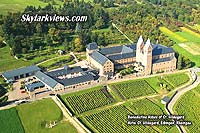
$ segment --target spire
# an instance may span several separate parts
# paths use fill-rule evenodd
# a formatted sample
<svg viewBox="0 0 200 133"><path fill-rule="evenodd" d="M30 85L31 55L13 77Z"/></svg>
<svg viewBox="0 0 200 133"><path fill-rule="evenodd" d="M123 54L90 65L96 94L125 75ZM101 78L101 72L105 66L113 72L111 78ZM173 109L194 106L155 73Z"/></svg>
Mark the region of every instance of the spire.
<svg viewBox="0 0 200 133"><path fill-rule="evenodd" d="M149 46L150 45L151 45L150 39L148 37L148 40L147 40L145 45Z"/></svg>
<svg viewBox="0 0 200 133"><path fill-rule="evenodd" d="M149 37L145 44L145 48L153 47L151 45L151 43Z"/></svg>
<svg viewBox="0 0 200 133"><path fill-rule="evenodd" d="M141 45L144 41L143 40L142 35L141 35L138 40L137 45Z"/></svg>

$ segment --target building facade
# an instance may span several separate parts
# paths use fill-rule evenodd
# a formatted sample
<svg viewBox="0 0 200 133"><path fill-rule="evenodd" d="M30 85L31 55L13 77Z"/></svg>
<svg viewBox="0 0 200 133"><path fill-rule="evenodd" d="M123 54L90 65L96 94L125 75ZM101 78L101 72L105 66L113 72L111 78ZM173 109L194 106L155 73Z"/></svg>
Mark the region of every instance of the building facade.
<svg viewBox="0 0 200 133"><path fill-rule="evenodd" d="M91 43L87 45L86 52L87 60L90 65L98 69L99 69L100 76L101 75L111 75L113 74L115 69L119 69L126 68L130 66L134 66L135 64L139 64L144 68L143 72L146 76L152 73L174 71L176 68L176 62L175 53L173 49L159 44L152 44L149 38L145 43L142 37L141 35L138 40L137 44L126 45L109 47L103 48L98 48L98 47L97 43Z"/></svg>

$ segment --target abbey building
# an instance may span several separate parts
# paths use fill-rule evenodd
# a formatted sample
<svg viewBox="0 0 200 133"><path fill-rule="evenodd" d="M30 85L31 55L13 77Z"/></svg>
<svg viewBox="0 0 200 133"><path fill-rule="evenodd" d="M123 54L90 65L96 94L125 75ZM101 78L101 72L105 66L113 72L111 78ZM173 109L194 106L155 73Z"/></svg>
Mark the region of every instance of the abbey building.
<svg viewBox="0 0 200 133"><path fill-rule="evenodd" d="M170 47L168 47L158 44L152 44L149 38L145 43L142 37L141 35L137 43L138 44L126 45L109 47L101 48L98 47L97 43L94 42L87 45L86 52L87 60L90 65L98 69L101 76L102 75L111 75L114 73L115 69L119 69L126 68L130 66L134 66L137 70L147 75L152 74L150 73L165 72L174 71L176 68L176 61L175 54L174 50Z"/></svg>

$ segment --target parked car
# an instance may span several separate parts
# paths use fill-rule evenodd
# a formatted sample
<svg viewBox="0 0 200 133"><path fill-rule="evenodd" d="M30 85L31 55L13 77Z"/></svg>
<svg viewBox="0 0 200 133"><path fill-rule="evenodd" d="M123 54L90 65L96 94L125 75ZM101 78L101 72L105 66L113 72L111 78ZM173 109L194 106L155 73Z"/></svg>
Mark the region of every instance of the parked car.
<svg viewBox="0 0 200 133"><path fill-rule="evenodd" d="M21 93L25 93L27 91L23 90L22 89Z"/></svg>

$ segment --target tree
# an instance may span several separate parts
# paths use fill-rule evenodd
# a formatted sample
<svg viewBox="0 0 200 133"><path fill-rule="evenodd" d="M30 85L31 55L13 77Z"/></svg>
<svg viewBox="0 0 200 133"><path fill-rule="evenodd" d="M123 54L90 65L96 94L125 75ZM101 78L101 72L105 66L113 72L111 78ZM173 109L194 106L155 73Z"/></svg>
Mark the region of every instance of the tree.
<svg viewBox="0 0 200 133"><path fill-rule="evenodd" d="M182 55L179 55L178 58L177 68L180 70L182 69L182 65L183 59Z"/></svg>
<svg viewBox="0 0 200 133"><path fill-rule="evenodd" d="M66 38L62 44L64 47L64 51L67 52L70 50L69 44Z"/></svg>
<svg viewBox="0 0 200 133"><path fill-rule="evenodd" d="M80 37L77 37L74 41L75 51L79 52L83 50L82 39L81 41Z"/></svg>
<svg viewBox="0 0 200 133"><path fill-rule="evenodd" d="M0 35L0 48L1 48L5 46L7 45L3 42L3 39Z"/></svg>
<svg viewBox="0 0 200 133"><path fill-rule="evenodd" d="M100 45L106 46L105 37L103 33L98 35L98 39L97 43Z"/></svg>
<svg viewBox="0 0 200 133"><path fill-rule="evenodd" d="M45 43L50 46L51 46L53 42L50 36L48 35L46 35L45 38Z"/></svg>
<svg viewBox="0 0 200 133"><path fill-rule="evenodd" d="M40 34L42 33L42 27L40 23L39 22L36 26L36 32Z"/></svg>
<svg viewBox="0 0 200 133"><path fill-rule="evenodd" d="M98 34L96 32L92 32L91 37L91 41L93 42L97 42L98 38Z"/></svg>
<svg viewBox="0 0 200 133"><path fill-rule="evenodd" d="M27 53L27 49L26 48L22 48L22 52L23 54Z"/></svg>
<svg viewBox="0 0 200 133"><path fill-rule="evenodd" d="M81 28L82 29L80 24L78 23L76 23L75 32L77 33L81 32Z"/></svg>
<svg viewBox="0 0 200 133"><path fill-rule="evenodd" d="M97 19L95 26L97 29L101 29L106 27L104 20L101 18L100 17L98 21Z"/></svg>

